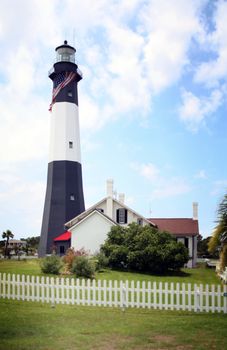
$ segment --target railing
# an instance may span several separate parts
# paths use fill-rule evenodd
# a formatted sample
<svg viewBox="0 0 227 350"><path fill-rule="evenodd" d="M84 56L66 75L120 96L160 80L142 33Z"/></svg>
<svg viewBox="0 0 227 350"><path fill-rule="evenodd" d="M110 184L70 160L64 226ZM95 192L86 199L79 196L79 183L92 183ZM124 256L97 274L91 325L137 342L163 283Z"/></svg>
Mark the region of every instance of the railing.
<svg viewBox="0 0 227 350"><path fill-rule="evenodd" d="M113 307L120 307L123 309L130 307L135 308L147 308L171 310L185 310L197 312L222 312L227 313L227 285L210 285L178 283L148 282L123 281L89 280L69 278L59 278L9 274L0 273L0 297L10 299L51 303L52 305L61 303L62 304L83 305Z"/></svg>
<svg viewBox="0 0 227 350"><path fill-rule="evenodd" d="M80 77L83 78L83 74L81 70L78 68L77 67L77 72ZM54 71L54 67L52 67L48 72L48 78ZM74 61L73 63L75 63Z"/></svg>

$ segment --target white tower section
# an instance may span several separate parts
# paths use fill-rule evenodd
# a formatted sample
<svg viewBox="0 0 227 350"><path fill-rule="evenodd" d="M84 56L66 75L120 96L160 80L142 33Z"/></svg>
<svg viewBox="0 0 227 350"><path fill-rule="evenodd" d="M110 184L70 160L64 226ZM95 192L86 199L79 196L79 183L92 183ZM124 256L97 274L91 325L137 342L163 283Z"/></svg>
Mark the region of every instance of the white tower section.
<svg viewBox="0 0 227 350"><path fill-rule="evenodd" d="M74 103L62 102L58 102L53 105L51 117L51 125L49 157L49 162L62 160L75 161L81 163L80 135L78 106Z"/></svg>

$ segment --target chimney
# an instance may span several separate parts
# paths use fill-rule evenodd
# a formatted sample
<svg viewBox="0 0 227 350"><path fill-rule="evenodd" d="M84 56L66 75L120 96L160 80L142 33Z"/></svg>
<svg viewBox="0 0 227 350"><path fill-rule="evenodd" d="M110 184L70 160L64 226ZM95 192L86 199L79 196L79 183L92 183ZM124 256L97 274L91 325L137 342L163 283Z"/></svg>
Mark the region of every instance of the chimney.
<svg viewBox="0 0 227 350"><path fill-rule="evenodd" d="M113 179L108 179L106 183L106 191L107 197L113 197Z"/></svg>
<svg viewBox="0 0 227 350"><path fill-rule="evenodd" d="M198 220L198 203L197 202L193 202L193 220Z"/></svg>
<svg viewBox="0 0 227 350"><path fill-rule="evenodd" d="M107 216L109 216L112 220L113 218L113 179L108 179L106 183L107 195L107 199L106 206L107 204L106 212Z"/></svg>
<svg viewBox="0 0 227 350"><path fill-rule="evenodd" d="M119 198L118 196L119 203L120 201L123 205L125 201L125 194L123 193L119 193Z"/></svg>

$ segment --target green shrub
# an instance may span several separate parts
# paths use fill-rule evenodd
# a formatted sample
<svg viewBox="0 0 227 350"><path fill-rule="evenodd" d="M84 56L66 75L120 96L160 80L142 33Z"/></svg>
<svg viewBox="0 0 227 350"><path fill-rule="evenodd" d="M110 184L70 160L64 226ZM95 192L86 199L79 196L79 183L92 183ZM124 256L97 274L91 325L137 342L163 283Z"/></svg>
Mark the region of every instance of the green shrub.
<svg viewBox="0 0 227 350"><path fill-rule="evenodd" d="M71 271L76 274L77 277L93 278L94 277L95 269L94 263L85 256L76 256L73 262L72 269Z"/></svg>
<svg viewBox="0 0 227 350"><path fill-rule="evenodd" d="M62 266L62 262L59 256L55 255L51 255L51 256L46 257L42 259L40 263L41 271L44 273L55 274L59 274L60 270Z"/></svg>
<svg viewBox="0 0 227 350"><path fill-rule="evenodd" d="M108 266L109 262L109 259L105 256L106 255L102 252L99 253L94 256L95 267L96 271L101 271Z"/></svg>
<svg viewBox="0 0 227 350"><path fill-rule="evenodd" d="M65 272L67 272L71 271L74 259L78 256L88 256L88 252L83 248L79 249L81 250L76 250L72 247L70 248L68 248L66 252L66 255L63 256L63 259L62 259L65 265Z"/></svg>
<svg viewBox="0 0 227 350"><path fill-rule="evenodd" d="M109 267L113 268L143 272L156 273L165 273L169 270L179 270L189 259L188 249L181 243L176 241L169 233L162 231L158 231L156 228L148 226L141 226L133 223L124 228L120 227L112 227L105 242L101 247L101 250L108 259Z"/></svg>

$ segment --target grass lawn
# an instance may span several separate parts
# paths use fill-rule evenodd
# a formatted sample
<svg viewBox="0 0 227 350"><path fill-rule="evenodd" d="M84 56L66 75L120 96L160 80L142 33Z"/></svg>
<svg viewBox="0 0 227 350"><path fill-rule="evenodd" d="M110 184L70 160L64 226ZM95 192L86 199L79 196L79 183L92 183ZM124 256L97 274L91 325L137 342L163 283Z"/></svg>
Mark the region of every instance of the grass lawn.
<svg viewBox="0 0 227 350"><path fill-rule="evenodd" d="M0 297L0 350L26 350L30 349L43 350L91 350L113 350L130 349L135 350L156 349L163 350L167 349L190 350L225 349L227 342L227 314L197 313L192 312L137 309L128 309L124 312L119 308L90 307L86 306L56 305L53 309L50 304L2 299ZM180 274L171 276L158 276L107 270L101 273L96 274L96 279L161 281L166 282L182 282L218 284L220 283L213 270L201 266L195 269L183 269ZM0 261L0 272L35 275L43 275L40 270L38 260L17 261L13 260Z"/></svg>
<svg viewBox="0 0 227 350"><path fill-rule="evenodd" d="M220 284L220 279L216 275L214 269L205 268L202 263L198 268L192 269L182 269L181 273L165 276L160 276L137 273L126 272L107 270L96 274L96 279L117 280L124 280L154 281L191 283L214 284ZM33 259L31 260L23 260L19 261L15 260L0 260L0 272L13 273L17 274L42 275L39 265L39 259Z"/></svg>
<svg viewBox="0 0 227 350"><path fill-rule="evenodd" d="M23 260L17 261L19 260L3 259L1 260L0 261L0 272L11 273L20 274L39 275L43 275L41 272L38 259Z"/></svg>
<svg viewBox="0 0 227 350"><path fill-rule="evenodd" d="M112 350L131 349L135 350L152 349L162 350L166 349L189 350L226 349L227 339L226 327L227 323L227 316L223 314L199 314L184 312L137 309L128 309L124 312L119 309L98 307L82 307L67 305L58 305L54 308L47 304L13 301L0 299L0 350L26 350L30 349L43 350L84 350L88 349L97 350Z"/></svg>

